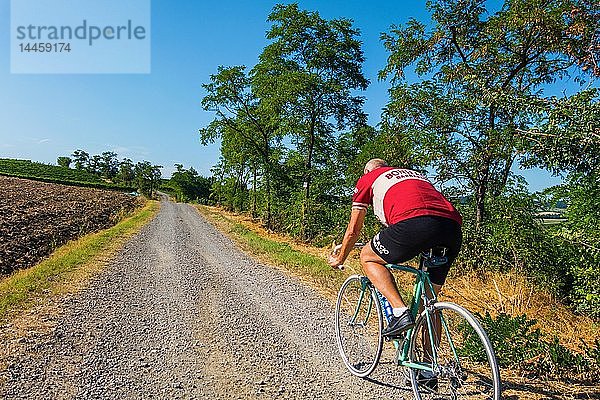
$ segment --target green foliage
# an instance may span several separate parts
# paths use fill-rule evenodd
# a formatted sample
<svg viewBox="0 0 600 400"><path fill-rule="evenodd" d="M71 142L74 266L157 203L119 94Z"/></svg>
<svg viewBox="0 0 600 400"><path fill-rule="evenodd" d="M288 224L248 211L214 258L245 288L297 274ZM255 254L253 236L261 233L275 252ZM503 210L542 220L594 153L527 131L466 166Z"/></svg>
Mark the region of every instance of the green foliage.
<svg viewBox="0 0 600 400"><path fill-rule="evenodd" d="M331 213L324 211L337 201L334 194L336 182L331 153L337 142L336 131L362 123L366 119L362 109L363 98L353 94L354 90L366 89L368 82L362 73L363 54L357 31L347 19L325 20L316 12L300 10L296 4L275 6L268 18L272 25L266 36L270 42L260 55L258 64L247 75L244 67L220 67L209 83L203 86L207 94L202 100L203 109L216 113L215 120L199 131L203 144L221 138L221 159L213 172L217 178L213 188L213 197L230 209L249 210L253 216L263 216L268 228L275 228L309 240L318 236L331 221Z"/></svg>
<svg viewBox="0 0 600 400"><path fill-rule="evenodd" d="M569 171L578 175L600 170L600 137L598 133L600 129L600 91L596 88L590 88L577 93L569 97L559 98L553 97L541 99L535 98L522 100L523 104L536 113L536 117L529 128L521 131L522 137L519 147L525 151L529 150L527 156L523 160L523 164L527 166L537 166L557 172Z"/></svg>
<svg viewBox="0 0 600 400"><path fill-rule="evenodd" d="M486 312L485 316L477 315L491 342L500 366L520 369L532 377L568 377L571 381L579 378L586 381L593 381L600 376L598 353L599 343L596 338L596 349L589 349L584 345L580 352L574 352L559 343L558 338L554 337L549 341L538 329L532 329L536 322L525 315L513 316L501 312L495 319ZM465 326L461 328L464 341L459 351L463 355L469 357L476 361L481 361L485 359L484 351L475 332Z"/></svg>
<svg viewBox="0 0 600 400"><path fill-rule="evenodd" d="M531 332L531 328L537 321L527 319L526 315L514 317L503 313L499 314L494 320L488 312L484 317L477 315L491 342L495 352L500 367L517 366L539 354L541 350L540 338L542 333L537 329ZM469 357L476 361L482 362L486 359L485 351L477 335L465 321L463 326L459 328L465 335L463 345L460 349L461 355Z"/></svg>
<svg viewBox="0 0 600 400"><path fill-rule="evenodd" d="M100 155L91 156L83 150L76 150L73 154L74 169L63 166L48 165L27 160L0 159L0 174L5 175L38 180L47 182L104 189L113 189L125 191L132 191L137 190L151 197L158 186L161 174L160 170L161 166L153 165L149 161L138 162L135 166L130 159L125 158L120 164L117 160L117 155L112 152L105 152ZM62 161L71 160L67 157L58 157Z"/></svg>
<svg viewBox="0 0 600 400"><path fill-rule="evenodd" d="M546 158L546 154L563 154L569 148L573 154L568 160L582 159L582 155L593 157L598 146L583 146L589 133L595 135L597 144L597 104L589 96L577 95L561 100L560 112L555 112L552 106L556 102L543 96L544 87L571 75L582 82L591 75L599 75L600 71L591 60L598 59L597 28L600 15L597 4L584 0L545 1L513 0L505 2L501 10L495 13L488 13L485 2L458 0L427 2L433 19L430 29L420 22L411 19L405 26L394 26L389 34L381 35L385 46L390 52L387 64L381 72L381 78L392 78L391 100L384 110L384 129L401 135L412 144L413 160L433 168L441 181L455 181L468 194L473 195L477 227L485 224L490 212L485 208L489 197L495 197L504 190L515 162L528 160L524 155ZM406 83L403 79L408 69L414 69L421 80L415 83ZM577 113L565 113L568 103L577 105ZM579 140L565 147L576 136Z"/></svg>
<svg viewBox="0 0 600 400"><path fill-rule="evenodd" d="M57 164L62 167L67 168L69 168L72 160L68 157L58 157L57 160Z"/></svg>
<svg viewBox="0 0 600 400"><path fill-rule="evenodd" d="M566 202L568 206L564 214L568 220L554 231L554 237L563 252L562 260L572 282L567 295L578 311L589 315L600 320L600 245L600 232L598 228L600 221L600 174L596 172L590 174L571 174L565 184L554 188L548 191L554 201L561 200Z"/></svg>
<svg viewBox="0 0 600 400"><path fill-rule="evenodd" d="M564 251L552 235L552 228L544 226L535 214L538 210L538 196L528 193L522 180L512 180L501 195L487 200L486 205L489 215L487 223L477 228L475 206L472 201L458 206L464 218L463 229L463 239L465 244L459 256L459 263L463 268L474 270L508 271L515 268L549 287L562 298L569 287L568 267L564 265Z"/></svg>
<svg viewBox="0 0 600 400"><path fill-rule="evenodd" d="M118 171L115 177L115 180L122 183L127 186L132 186L135 176L134 169L134 165L132 160L128 158L124 158L119 164Z"/></svg>
<svg viewBox="0 0 600 400"><path fill-rule="evenodd" d="M107 179L112 179L116 176L119 171L119 163L117 158L117 154L113 152L108 151L101 154L101 159L98 166L98 172L102 176Z"/></svg>
<svg viewBox="0 0 600 400"><path fill-rule="evenodd" d="M363 55L358 31L348 19L324 19L317 12L302 10L295 4L275 6L268 18L267 43L257 64L248 72L244 66L220 67L204 87L203 108L215 114L214 120L199 131L203 144L221 140L221 158L212 171L211 200L232 210L245 212L263 221L268 228L323 245L339 238L347 223L352 188L370 157L384 158L392 165L426 171L460 209L464 219L464 244L457 264L465 269L506 271L515 268L547 286L561 299L594 318L600 318L598 229L599 221L599 91L590 88L559 98L545 95L544 91L559 87L566 78L584 84L600 74L594 60L600 59L597 27L600 22L600 6L587 0L509 0L496 12L488 12L485 2L464 0L428 1L433 21L427 24L413 20L381 36L390 56L379 77L391 79L390 100L384 110L381 128L366 126L362 98L355 93L369 84L362 72ZM543 198L528 193L524 181L512 173L518 165L525 167L537 166L572 176L559 199L569 204L566 224L546 227L535 215ZM365 240L380 228L370 214L363 232ZM404 78L413 69L419 78L410 81Z"/></svg>
<svg viewBox="0 0 600 400"><path fill-rule="evenodd" d="M255 93L280 114L281 119L285 121L285 132L295 144L294 155L301 159L296 189L302 188L303 196L300 205L299 236L305 239L313 238L320 227L314 217L321 204L315 193L319 191L319 171L326 169L329 153L335 142L335 131L362 124L367 119L362 110L363 98L352 93L356 90L365 90L369 82L362 73L362 65L364 58L358 31L352 25L352 21L343 18L330 20L323 19L318 12L300 10L297 4L282 5L278 3L267 18L273 24L265 37L272 42L265 47L259 58L259 62L253 69L252 76Z"/></svg>
<svg viewBox="0 0 600 400"><path fill-rule="evenodd" d="M169 187L173 190L175 196L178 201L202 201L206 202L209 199L211 187L211 183L210 179L199 176L197 172L191 167L187 170L184 169L182 164L175 164L176 170L173 174L167 185Z"/></svg>
<svg viewBox="0 0 600 400"><path fill-rule="evenodd" d="M155 192L159 185L161 174L160 168L163 167L158 165L153 165L147 161L142 162L138 162L134 167L134 172L136 185L139 191L151 198L152 198Z"/></svg>
<svg viewBox="0 0 600 400"><path fill-rule="evenodd" d="M82 186L106 189L111 189L128 190L131 188L123 187L105 182L99 177L84 170L70 169L66 167L33 162L29 160L0 159L0 174L4 175L38 180L53 183L59 183L78 186Z"/></svg>
<svg viewBox="0 0 600 400"><path fill-rule="evenodd" d="M427 2L433 22L427 25L414 19L402 26L395 26L381 37L390 55L379 77L391 79L390 100L383 113L382 132L398 137L411 165L434 170L438 182L452 184L455 196L470 199L462 207L465 238L460 264L472 268L504 270L515 267L546 283L561 297L572 301L579 311L598 317L598 273L597 234L597 223L571 226L572 221L586 221L596 214L598 207L591 204L597 196L587 196L587 204L580 203L578 215L557 232L541 225L532 217L536 211L534 199L515 182L511 172L518 163L525 167L536 165L558 173L564 171L597 175L600 150L600 103L597 89L589 89L559 98L545 95L543 91L567 78L584 84L600 75L596 60L600 55L598 28L600 21L600 5L586 0L543 1L507 0L495 14L487 11L485 2L452 0ZM410 82L404 76L413 69L420 79ZM585 188L579 180L576 187Z"/></svg>
<svg viewBox="0 0 600 400"><path fill-rule="evenodd" d="M79 149L74 151L72 155L74 164L75 164L75 169L80 170L87 169L90 159L90 157L88 153L82 150Z"/></svg>

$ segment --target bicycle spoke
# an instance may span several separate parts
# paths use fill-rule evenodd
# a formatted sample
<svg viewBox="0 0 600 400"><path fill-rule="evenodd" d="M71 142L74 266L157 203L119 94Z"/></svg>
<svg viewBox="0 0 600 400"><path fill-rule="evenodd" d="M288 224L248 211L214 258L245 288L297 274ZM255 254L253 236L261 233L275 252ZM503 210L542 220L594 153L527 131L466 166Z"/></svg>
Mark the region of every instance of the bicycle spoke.
<svg viewBox="0 0 600 400"><path fill-rule="evenodd" d="M457 306L450 307L438 306L445 303L437 303L436 311L431 314L431 326L434 332L434 346L432 346L425 317L420 319L415 329L415 334L411 342L411 361L431 364L432 372L419 373L411 370L416 399L436 399L441 398L464 399L499 399L499 377L497 373L497 365L487 348L489 341L483 339L479 325L473 325L466 317L466 311Z"/></svg>
<svg viewBox="0 0 600 400"><path fill-rule="evenodd" d="M352 373L362 377L366 376L375 368L380 356L382 345L382 340L380 334L382 322L380 308L374 294L369 286L365 286L360 277L356 276L350 278L345 282L340 291L336 308L336 330L339 350L345 364Z"/></svg>

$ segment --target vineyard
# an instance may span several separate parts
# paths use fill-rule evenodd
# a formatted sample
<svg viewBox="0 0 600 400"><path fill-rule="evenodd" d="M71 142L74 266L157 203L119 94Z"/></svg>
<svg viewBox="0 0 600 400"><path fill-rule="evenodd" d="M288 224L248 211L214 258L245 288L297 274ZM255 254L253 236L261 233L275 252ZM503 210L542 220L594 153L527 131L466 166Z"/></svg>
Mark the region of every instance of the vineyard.
<svg viewBox="0 0 600 400"><path fill-rule="evenodd" d="M82 235L112 226L118 219L139 205L140 200L120 192L87 188L76 188L68 186L0 176L0 250L0 274L9 274L15 270L33 266L59 246Z"/></svg>
<svg viewBox="0 0 600 400"><path fill-rule="evenodd" d="M100 189L116 189L130 191L134 189L117 185L104 181L97 175L82 169L74 169L24 160L8 159L0 159L0 175L31 179L45 182L66 184L72 186L77 186L92 187Z"/></svg>

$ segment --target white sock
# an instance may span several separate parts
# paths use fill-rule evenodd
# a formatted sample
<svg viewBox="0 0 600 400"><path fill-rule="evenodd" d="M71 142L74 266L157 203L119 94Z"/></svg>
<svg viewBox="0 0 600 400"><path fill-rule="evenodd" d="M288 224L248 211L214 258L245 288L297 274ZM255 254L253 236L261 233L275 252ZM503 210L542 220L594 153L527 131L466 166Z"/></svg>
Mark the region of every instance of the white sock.
<svg viewBox="0 0 600 400"><path fill-rule="evenodd" d="M400 307L398 308L393 308L393 314L395 317L399 317L409 308L405 307Z"/></svg>

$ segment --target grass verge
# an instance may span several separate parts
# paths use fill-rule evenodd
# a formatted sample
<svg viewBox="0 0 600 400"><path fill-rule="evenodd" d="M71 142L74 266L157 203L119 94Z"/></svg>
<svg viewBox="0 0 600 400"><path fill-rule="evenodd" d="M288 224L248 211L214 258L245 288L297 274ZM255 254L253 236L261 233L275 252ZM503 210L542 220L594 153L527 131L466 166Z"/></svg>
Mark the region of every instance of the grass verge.
<svg viewBox="0 0 600 400"><path fill-rule="evenodd" d="M61 246L48 258L37 265L27 269L16 272L10 276L0 280L0 320L6 319L13 311L25 309L39 300L51 295L71 292L83 282L87 281L93 274L101 270L104 264L104 260L120 248L125 241L138 231L155 216L160 206L157 201L149 201L146 205L111 228L96 233L90 234Z"/></svg>
<svg viewBox="0 0 600 400"><path fill-rule="evenodd" d="M266 231L247 219L233 214L225 213L218 208L201 205L196 205L199 212L207 218L222 231L232 237L241 249L254 256L261 261L290 273L301 280L307 282L314 288L333 301L337 294L338 289L346 278L353 273L359 273L360 269L356 258L352 258L346 263L347 267L345 271L336 271L330 268L326 261L328 249L320 249L295 242L283 236Z"/></svg>

